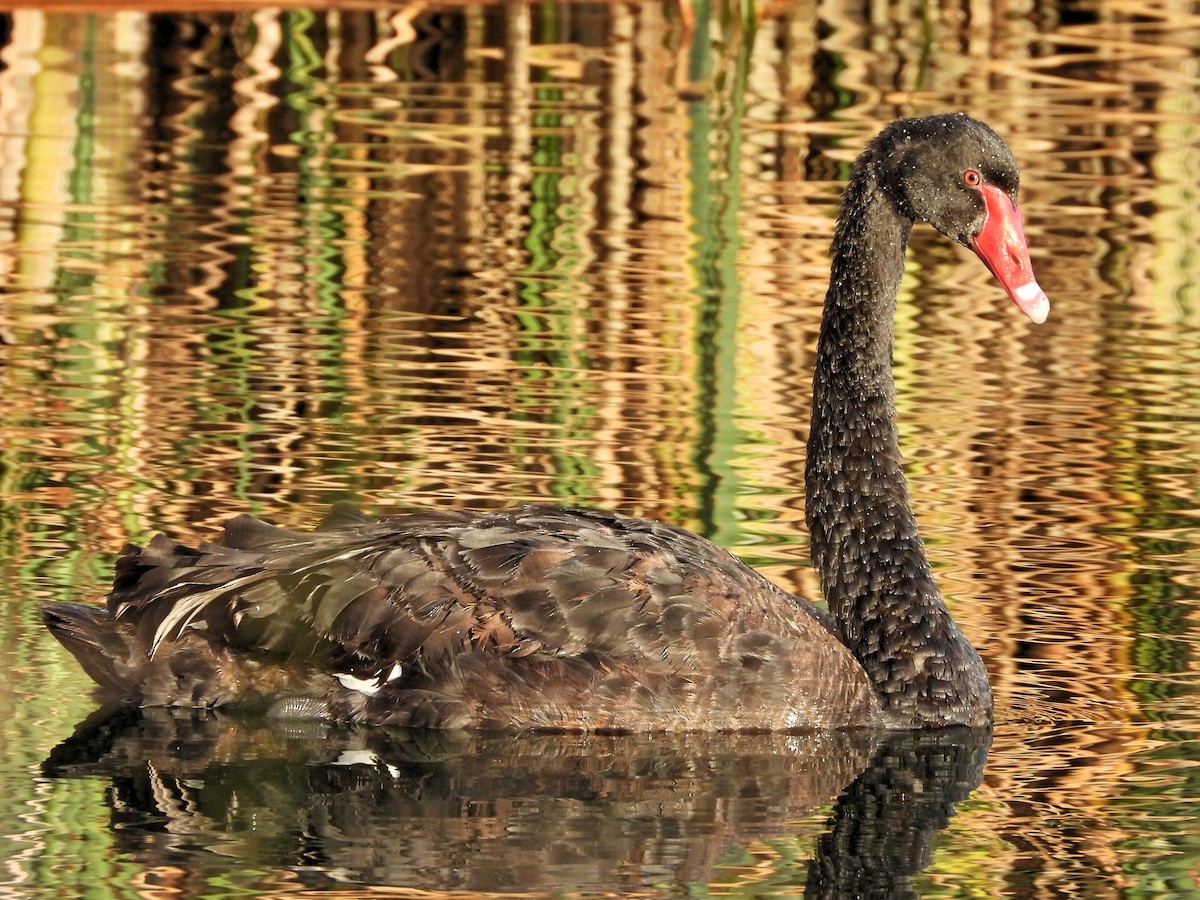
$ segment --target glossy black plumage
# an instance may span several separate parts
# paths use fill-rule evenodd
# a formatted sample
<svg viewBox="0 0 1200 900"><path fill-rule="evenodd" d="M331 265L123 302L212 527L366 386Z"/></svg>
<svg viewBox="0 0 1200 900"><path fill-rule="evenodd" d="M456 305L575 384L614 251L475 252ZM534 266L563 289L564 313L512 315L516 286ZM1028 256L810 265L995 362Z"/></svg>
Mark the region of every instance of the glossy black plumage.
<svg viewBox="0 0 1200 900"><path fill-rule="evenodd" d="M956 241L974 241L991 210L961 173L982 171L989 199L1008 196L1023 251L1016 201L1017 169L1007 148L987 127L963 115L894 122L859 158L847 190L833 248L833 266L819 344L807 472L807 507L813 554L833 616L783 591L704 538L668 525L592 510L534 506L502 512L417 512L372 521L342 507L311 534L286 531L244 516L229 523L222 541L190 550L159 535L146 548L126 547L105 608L52 603L43 610L47 625L105 691L144 705L258 705L273 714L426 727L615 730L770 730L872 725L904 727L990 721L992 701L984 664L951 619L934 582L911 511L897 447L891 373L892 317L912 217L927 218ZM1036 283L1006 287L1025 309Z"/></svg>

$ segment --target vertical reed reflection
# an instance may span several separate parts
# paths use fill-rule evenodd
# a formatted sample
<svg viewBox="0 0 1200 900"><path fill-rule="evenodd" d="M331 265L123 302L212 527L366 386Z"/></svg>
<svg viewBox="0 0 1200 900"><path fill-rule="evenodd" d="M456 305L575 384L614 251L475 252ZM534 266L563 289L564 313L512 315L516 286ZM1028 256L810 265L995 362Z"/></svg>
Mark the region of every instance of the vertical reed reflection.
<svg viewBox="0 0 1200 900"><path fill-rule="evenodd" d="M974 882L1029 896L1152 890L1158 877L1189 877L1198 854L1185 834L1196 744L1200 355L1196 264L1198 107L1195 15L1172 4L1029 2L859 5L801 0L704 13L689 34L670 5L648 4L436 5L418 9L83 15L21 10L0 19L0 560L11 600L0 608L0 650L15 677L0 687L11 768L0 772L0 822L32 855L13 865L25 875L95 827L94 795L29 795L28 771L87 705L83 680L37 627L36 602L97 594L119 545L165 527L181 540L205 539L224 517L252 508L287 526L312 522L329 501L346 495L369 505L500 505L540 498L618 507L707 531L789 587L815 597L800 514L808 383L836 199L854 153L888 118L964 107L991 122L1011 142L1026 171L1022 199L1039 276L1056 304L1046 328L1024 327L974 260L919 228L911 250L894 352L900 421L919 516L957 616L988 658L1002 718L986 780L938 844L927 894ZM752 851L775 861L809 852L795 842Z"/></svg>

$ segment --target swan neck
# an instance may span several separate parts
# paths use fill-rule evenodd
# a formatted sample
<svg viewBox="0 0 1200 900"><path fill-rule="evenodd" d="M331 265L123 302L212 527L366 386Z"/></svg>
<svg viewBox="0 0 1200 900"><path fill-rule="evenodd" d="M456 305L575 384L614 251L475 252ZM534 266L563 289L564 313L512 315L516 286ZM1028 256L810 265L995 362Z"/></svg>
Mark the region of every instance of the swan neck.
<svg viewBox="0 0 1200 900"><path fill-rule="evenodd" d="M870 606L888 602L890 596L869 591L866 575L900 563L911 574L929 574L929 564L917 530L902 469L896 425L893 375L894 315L911 221L898 212L864 166L847 188L833 244L830 285L825 301L814 374L812 415L807 462L807 512L812 540L811 551L830 610L848 636L854 634L863 618L884 613ZM930 598L941 602L929 576Z"/></svg>
<svg viewBox="0 0 1200 900"><path fill-rule="evenodd" d="M875 683L887 714L901 726L946 721L982 722L990 719L991 695L982 661L953 621L934 580L912 509L901 461L896 427L892 364L894 312L912 223L882 190L868 163L857 168L846 191L833 245L830 286L825 302L814 376L813 409L806 469L806 506L812 558L841 637ZM929 668L947 676L933 681Z"/></svg>

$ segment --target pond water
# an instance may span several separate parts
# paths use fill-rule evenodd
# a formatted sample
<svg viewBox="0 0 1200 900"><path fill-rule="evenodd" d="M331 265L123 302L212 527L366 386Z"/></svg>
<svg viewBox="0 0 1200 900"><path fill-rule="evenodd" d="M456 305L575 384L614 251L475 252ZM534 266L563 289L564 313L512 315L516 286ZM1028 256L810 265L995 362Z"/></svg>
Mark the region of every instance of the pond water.
<svg viewBox="0 0 1200 900"><path fill-rule="evenodd" d="M870 5L800 1L713 12L652 4L414 5L389 9L168 15L14 12L0 18L0 564L0 653L9 677L0 682L0 897L267 896L797 896L1052 897L1200 897L1200 253L1200 9L1174 0ZM39 624L40 603L100 597L120 547L164 531L187 543L212 538L225 518L249 510L283 526L308 527L337 499L378 511L417 506L492 508L537 499L605 507L674 522L711 536L791 590L818 597L803 526L803 463L810 374L836 202L852 156L890 118L963 109L992 123L1023 162L1022 204L1035 267L1054 308L1045 326L1025 322L972 255L918 227L899 306L895 360L901 433L918 516L954 614L986 660L998 701L994 733L708 737L498 737L351 731L187 714L95 713L87 678Z"/></svg>

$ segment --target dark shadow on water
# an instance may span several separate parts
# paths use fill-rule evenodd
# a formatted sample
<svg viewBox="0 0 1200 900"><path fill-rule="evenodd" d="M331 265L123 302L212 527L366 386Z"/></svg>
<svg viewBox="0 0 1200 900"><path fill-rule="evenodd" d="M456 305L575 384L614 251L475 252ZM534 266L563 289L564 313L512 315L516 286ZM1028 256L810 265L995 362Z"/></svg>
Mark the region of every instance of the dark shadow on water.
<svg viewBox="0 0 1200 900"><path fill-rule="evenodd" d="M929 863L936 837L981 778L991 732L962 730L885 735L857 732L806 735L497 735L340 728L208 714L114 708L90 716L42 765L47 778L103 778L116 850L143 866L176 866L197 884L231 866L287 871L292 885L365 884L487 891L556 887L637 890L721 878L719 863L754 838L795 836L802 854L815 844L805 819L835 804L806 872L810 897L912 897L911 879ZM782 877L804 881L804 863Z"/></svg>

